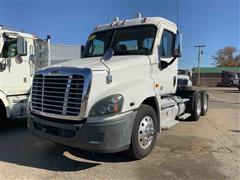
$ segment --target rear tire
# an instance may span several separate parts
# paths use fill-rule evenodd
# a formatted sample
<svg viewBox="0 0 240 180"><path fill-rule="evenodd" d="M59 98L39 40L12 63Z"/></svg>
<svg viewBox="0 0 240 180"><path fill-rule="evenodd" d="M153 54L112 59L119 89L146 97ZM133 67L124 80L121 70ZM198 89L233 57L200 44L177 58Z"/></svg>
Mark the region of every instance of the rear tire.
<svg viewBox="0 0 240 180"><path fill-rule="evenodd" d="M5 124L7 119L6 113L6 109L3 103L0 101L0 124Z"/></svg>
<svg viewBox="0 0 240 180"><path fill-rule="evenodd" d="M201 99L201 103L202 101L201 106L201 115L204 116L205 116L208 110L208 97L209 99L207 92L205 91L200 91Z"/></svg>
<svg viewBox="0 0 240 180"><path fill-rule="evenodd" d="M155 111L151 106L147 105L141 105L139 109L138 110L134 123L132 132L131 143L129 150L127 152L128 155L136 159L141 159L147 156L152 150L156 142L157 134L157 116Z"/></svg>
<svg viewBox="0 0 240 180"><path fill-rule="evenodd" d="M200 93L196 91L193 95L192 108L191 115L189 119L193 121L195 121L199 120L199 119L201 115L201 97Z"/></svg>

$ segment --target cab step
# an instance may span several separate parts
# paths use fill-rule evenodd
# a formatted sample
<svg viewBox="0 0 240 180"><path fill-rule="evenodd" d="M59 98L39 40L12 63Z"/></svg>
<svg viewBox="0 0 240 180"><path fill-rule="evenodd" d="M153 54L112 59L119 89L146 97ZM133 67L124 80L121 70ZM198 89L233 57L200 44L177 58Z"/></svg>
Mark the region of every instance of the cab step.
<svg viewBox="0 0 240 180"><path fill-rule="evenodd" d="M161 129L163 130L167 130L179 123L179 121L175 120L170 120L172 121L168 121L161 125Z"/></svg>
<svg viewBox="0 0 240 180"><path fill-rule="evenodd" d="M179 120L185 120L192 115L190 113L186 113L182 115L177 118Z"/></svg>

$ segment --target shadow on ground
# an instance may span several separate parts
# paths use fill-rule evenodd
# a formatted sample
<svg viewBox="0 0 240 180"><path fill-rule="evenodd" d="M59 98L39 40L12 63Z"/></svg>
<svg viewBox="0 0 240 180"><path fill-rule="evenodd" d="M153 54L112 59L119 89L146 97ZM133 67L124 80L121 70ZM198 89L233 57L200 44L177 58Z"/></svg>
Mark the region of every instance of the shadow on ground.
<svg viewBox="0 0 240 180"><path fill-rule="evenodd" d="M217 91L227 93L240 93L240 90L237 88L228 89L230 88L227 89L221 88L218 89L215 89L215 91Z"/></svg>
<svg viewBox="0 0 240 180"><path fill-rule="evenodd" d="M43 169L54 171L77 171L91 168L99 165L103 162L122 162L133 161L122 153L112 154L95 154L70 147L62 146L49 142L31 135L27 129L25 120L20 120L22 121L8 123L3 125L1 123L0 132L0 161L31 167ZM69 152L78 158L77 160L72 159L65 156L64 152ZM91 163L86 161L91 160Z"/></svg>

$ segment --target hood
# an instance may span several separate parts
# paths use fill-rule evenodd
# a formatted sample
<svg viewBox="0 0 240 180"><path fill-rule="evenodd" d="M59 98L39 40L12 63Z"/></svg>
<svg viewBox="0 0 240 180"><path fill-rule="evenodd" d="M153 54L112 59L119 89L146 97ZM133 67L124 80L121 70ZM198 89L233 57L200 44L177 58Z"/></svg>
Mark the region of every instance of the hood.
<svg viewBox="0 0 240 180"><path fill-rule="evenodd" d="M150 60L149 60L148 56L138 55L133 55L129 56L113 56L110 61L105 61L105 63L111 70L111 71L128 68L134 66L140 66L146 64L150 64ZM88 68L92 70L93 71L105 71L106 69L106 67L100 62L100 58L102 57L90 57L92 58L75 59L71 60L51 66L49 67L69 67L84 68Z"/></svg>

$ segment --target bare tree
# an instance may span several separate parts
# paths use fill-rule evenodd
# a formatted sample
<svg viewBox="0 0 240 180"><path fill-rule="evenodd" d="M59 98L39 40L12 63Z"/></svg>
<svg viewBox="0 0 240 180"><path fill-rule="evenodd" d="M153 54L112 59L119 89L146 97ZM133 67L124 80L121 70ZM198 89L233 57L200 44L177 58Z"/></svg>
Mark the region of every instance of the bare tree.
<svg viewBox="0 0 240 180"><path fill-rule="evenodd" d="M214 63L216 66L221 67L229 67L240 66L240 54L237 54L237 50L236 48L231 46L228 46L222 49L219 49L215 54L214 56L213 54Z"/></svg>

